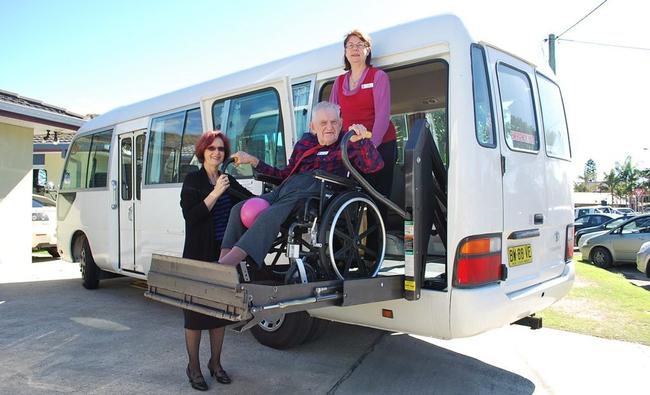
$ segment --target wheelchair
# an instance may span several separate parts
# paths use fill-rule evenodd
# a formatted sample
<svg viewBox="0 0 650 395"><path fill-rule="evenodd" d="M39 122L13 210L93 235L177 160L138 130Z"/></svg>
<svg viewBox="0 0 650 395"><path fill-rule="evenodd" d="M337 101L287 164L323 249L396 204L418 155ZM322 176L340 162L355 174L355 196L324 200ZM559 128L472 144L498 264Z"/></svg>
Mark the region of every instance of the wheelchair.
<svg viewBox="0 0 650 395"><path fill-rule="evenodd" d="M313 175L320 183L320 192L318 196L308 198L296 207L285 222L278 237L273 244L266 258L272 262L265 262L263 278L280 284L307 283L317 281L358 279L375 277L381 269L386 247L386 228L380 210L368 190L373 188L357 173L360 180L343 177L316 170ZM281 180L261 174L254 174L255 179L264 182L266 192L280 184ZM356 171L344 154L344 162L352 174ZM346 135L341 145L344 150L351 135ZM256 266L254 262L248 262L247 267L254 270ZM281 263L282 256L288 257L288 263ZM230 163L224 163L225 169Z"/></svg>

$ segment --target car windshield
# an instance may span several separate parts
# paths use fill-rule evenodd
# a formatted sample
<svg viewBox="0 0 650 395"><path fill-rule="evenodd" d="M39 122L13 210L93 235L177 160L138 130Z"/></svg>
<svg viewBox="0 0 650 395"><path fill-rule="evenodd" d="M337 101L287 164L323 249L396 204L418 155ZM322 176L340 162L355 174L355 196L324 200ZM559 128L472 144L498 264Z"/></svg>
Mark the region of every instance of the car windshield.
<svg viewBox="0 0 650 395"><path fill-rule="evenodd" d="M631 221L622 227L621 233L624 234L645 232L646 228L650 226L650 217L644 217L640 218L637 218Z"/></svg>
<svg viewBox="0 0 650 395"><path fill-rule="evenodd" d="M615 228L621 224L629 219L629 217L623 217L619 218L613 219L605 224L605 229L611 229Z"/></svg>
<svg viewBox="0 0 650 395"><path fill-rule="evenodd" d="M33 196L32 205L33 208L42 207L55 207L56 203L52 200L44 197L38 196Z"/></svg>

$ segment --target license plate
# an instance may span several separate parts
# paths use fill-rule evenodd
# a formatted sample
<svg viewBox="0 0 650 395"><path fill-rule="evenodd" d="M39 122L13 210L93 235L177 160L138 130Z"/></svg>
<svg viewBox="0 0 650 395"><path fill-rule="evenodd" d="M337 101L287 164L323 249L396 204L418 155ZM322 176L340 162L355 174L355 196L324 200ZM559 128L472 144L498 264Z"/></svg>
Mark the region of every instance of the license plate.
<svg viewBox="0 0 650 395"><path fill-rule="evenodd" d="M512 267L530 263L532 262L533 258L532 248L530 244L526 244L508 248L508 263L510 267Z"/></svg>

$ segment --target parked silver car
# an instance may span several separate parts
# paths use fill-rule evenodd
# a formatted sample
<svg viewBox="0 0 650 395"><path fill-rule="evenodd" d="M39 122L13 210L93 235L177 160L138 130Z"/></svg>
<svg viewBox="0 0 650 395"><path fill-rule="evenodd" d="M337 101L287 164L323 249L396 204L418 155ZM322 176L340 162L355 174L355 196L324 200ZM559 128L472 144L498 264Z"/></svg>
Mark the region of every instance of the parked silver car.
<svg viewBox="0 0 650 395"><path fill-rule="evenodd" d="M52 200L44 196L33 194L32 199L32 250L46 249L52 257L60 257L57 249L56 226L56 203Z"/></svg>
<svg viewBox="0 0 650 395"><path fill-rule="evenodd" d="M638 270L646 274L646 276L650 278L650 242L647 242L642 245L637 254L636 261Z"/></svg>
<svg viewBox="0 0 650 395"><path fill-rule="evenodd" d="M636 255L643 243L650 241L650 215L641 215L630 219L614 229L604 234L587 239L580 247L583 259L588 259L595 265L599 267L606 268L611 266L615 263L632 263L636 262Z"/></svg>

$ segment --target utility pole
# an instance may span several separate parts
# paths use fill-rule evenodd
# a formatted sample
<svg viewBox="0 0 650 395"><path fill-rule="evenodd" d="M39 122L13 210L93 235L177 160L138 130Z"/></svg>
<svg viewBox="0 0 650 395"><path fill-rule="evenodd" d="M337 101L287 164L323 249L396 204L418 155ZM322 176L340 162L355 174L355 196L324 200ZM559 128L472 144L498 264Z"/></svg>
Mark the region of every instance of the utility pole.
<svg viewBox="0 0 650 395"><path fill-rule="evenodd" d="M549 34L548 40L549 46L549 64L554 73L556 74L556 70L555 51L555 44L557 39L555 35L556 34Z"/></svg>

